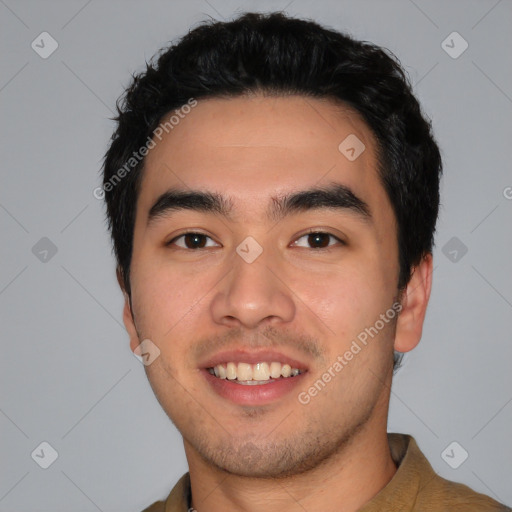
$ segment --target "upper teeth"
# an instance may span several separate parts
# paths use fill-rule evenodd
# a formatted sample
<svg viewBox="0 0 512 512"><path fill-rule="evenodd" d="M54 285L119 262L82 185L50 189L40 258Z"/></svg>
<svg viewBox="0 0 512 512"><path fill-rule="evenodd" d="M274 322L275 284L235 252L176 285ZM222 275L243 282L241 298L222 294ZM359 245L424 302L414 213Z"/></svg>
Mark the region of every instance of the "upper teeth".
<svg viewBox="0 0 512 512"><path fill-rule="evenodd" d="M221 364L217 365L213 368L209 368L209 371L217 377L223 379L243 381L267 381L271 378L276 379L282 377L288 377L298 375L304 371L296 368L292 368L289 364L283 364L279 362L262 362L254 364L229 362L226 364Z"/></svg>

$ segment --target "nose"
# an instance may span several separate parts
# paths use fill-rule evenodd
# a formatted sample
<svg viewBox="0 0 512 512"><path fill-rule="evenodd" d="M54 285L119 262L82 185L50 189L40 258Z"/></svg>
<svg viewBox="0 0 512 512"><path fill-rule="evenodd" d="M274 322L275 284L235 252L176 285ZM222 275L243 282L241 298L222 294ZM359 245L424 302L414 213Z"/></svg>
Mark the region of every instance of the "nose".
<svg viewBox="0 0 512 512"><path fill-rule="evenodd" d="M292 321L296 313L296 305L293 297L293 293L286 285L278 266L269 251L264 251L253 263L249 263L234 253L232 270L221 282L210 304L212 317L216 323L232 327L241 326L252 330L265 322L273 324Z"/></svg>

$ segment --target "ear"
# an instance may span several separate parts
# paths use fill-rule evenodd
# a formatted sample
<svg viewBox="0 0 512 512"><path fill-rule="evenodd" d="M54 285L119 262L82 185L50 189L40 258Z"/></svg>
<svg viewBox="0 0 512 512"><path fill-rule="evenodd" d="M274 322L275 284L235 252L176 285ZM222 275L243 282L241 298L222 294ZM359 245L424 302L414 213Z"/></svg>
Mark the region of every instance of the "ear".
<svg viewBox="0 0 512 512"><path fill-rule="evenodd" d="M426 254L418 265L414 267L412 275L406 288L403 293L401 302L402 306L397 322L394 349L400 352L407 352L415 348L421 339L423 324L431 291L432 281L433 261L432 254Z"/></svg>
<svg viewBox="0 0 512 512"><path fill-rule="evenodd" d="M119 267L116 270L116 274L119 285L122 291L124 297L123 318L123 322L127 331L129 335L130 341L130 346L132 353L140 343L137 332L132 311L130 297L126 290L122 273Z"/></svg>

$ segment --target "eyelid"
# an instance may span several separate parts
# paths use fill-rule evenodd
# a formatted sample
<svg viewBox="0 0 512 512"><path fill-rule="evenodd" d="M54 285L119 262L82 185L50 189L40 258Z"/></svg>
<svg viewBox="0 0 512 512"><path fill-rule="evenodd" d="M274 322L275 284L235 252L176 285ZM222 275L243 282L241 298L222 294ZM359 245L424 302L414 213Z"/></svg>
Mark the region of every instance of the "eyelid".
<svg viewBox="0 0 512 512"><path fill-rule="evenodd" d="M294 242L291 244L295 245L297 241L306 236L313 234L322 234L330 236L342 245L347 245L347 243L344 239L337 235L326 229L320 228L309 228L307 231L295 237ZM328 247L322 248L312 249L317 251L322 249L325 250L333 247L329 245Z"/></svg>
<svg viewBox="0 0 512 512"><path fill-rule="evenodd" d="M319 228L308 228L308 230L299 235L294 238L292 245L296 245L297 241L306 236L313 234L320 234L327 235L333 238L342 245L347 245L347 242L338 236L329 231L325 229ZM164 244L169 247L179 239L185 236L190 234L195 235L200 235L210 239L218 245L222 245L217 242L209 235L199 230L187 230L176 235L172 237L169 241ZM311 249L316 251L329 249L332 245L328 245L326 248L321 248ZM191 249L177 246L185 250L193 250Z"/></svg>
<svg viewBox="0 0 512 512"><path fill-rule="evenodd" d="M214 238L207 234L198 230L187 230L173 236L169 241L165 242L164 246L169 246L173 244L179 239L187 235L199 235L204 236L208 238L217 244L222 245L214 240ZM178 246L182 249L190 251L192 251L192 249L186 248L185 248Z"/></svg>

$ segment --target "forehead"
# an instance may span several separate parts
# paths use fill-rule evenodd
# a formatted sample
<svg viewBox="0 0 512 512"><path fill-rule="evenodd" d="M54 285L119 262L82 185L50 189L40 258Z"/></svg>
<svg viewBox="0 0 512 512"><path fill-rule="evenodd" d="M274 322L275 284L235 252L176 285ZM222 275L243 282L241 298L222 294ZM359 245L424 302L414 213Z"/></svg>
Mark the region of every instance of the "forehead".
<svg viewBox="0 0 512 512"><path fill-rule="evenodd" d="M255 96L228 99L213 99L199 100L196 106L158 140L146 158L139 202L140 212L147 211L158 196L169 188L200 189L221 193L232 198L235 210L249 218L267 208L269 196L338 181L371 204L386 202L385 194L377 174L374 135L358 114L348 108L330 101L295 96L285 97L269 97Z"/></svg>

